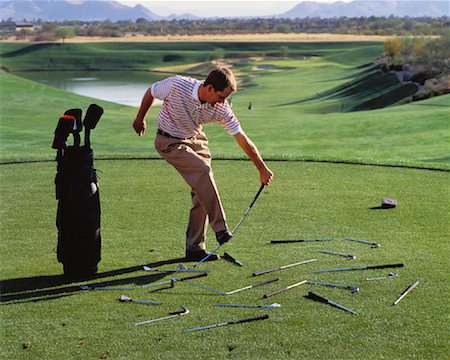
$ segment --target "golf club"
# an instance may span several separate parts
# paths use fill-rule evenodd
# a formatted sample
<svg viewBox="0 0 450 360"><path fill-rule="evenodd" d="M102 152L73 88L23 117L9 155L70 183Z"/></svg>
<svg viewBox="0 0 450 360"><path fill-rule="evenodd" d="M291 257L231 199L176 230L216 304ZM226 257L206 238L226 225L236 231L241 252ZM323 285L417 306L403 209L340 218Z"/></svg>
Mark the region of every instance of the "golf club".
<svg viewBox="0 0 450 360"><path fill-rule="evenodd" d="M267 293L262 296L262 298L268 298L273 296L291 289L300 285L304 284L308 282L307 280L304 280L286 287L275 291L273 292Z"/></svg>
<svg viewBox="0 0 450 360"><path fill-rule="evenodd" d="M363 270L374 269L393 268L403 267L404 265L403 263L400 263L396 264L377 265L373 266L366 266L351 268L352 267L342 268L331 269L321 270L316 270L312 272L327 272L344 271Z"/></svg>
<svg viewBox="0 0 450 360"><path fill-rule="evenodd" d="M151 267L145 266L143 266L144 271L148 271L162 272L171 273L183 272L190 273L208 273L212 271L210 270L204 270L184 269L156 269Z"/></svg>
<svg viewBox="0 0 450 360"><path fill-rule="evenodd" d="M421 281L417 280L407 288L397 299L393 304L393 305L397 305L403 298L417 286L420 282Z"/></svg>
<svg viewBox="0 0 450 360"><path fill-rule="evenodd" d="M274 244L292 243L307 242L314 242L329 241L334 240L331 238L320 238L316 239L308 239L290 240L272 240L271 243Z"/></svg>
<svg viewBox="0 0 450 360"><path fill-rule="evenodd" d="M281 307L281 305L277 303L272 303L274 304L266 305L257 305L239 304L214 304L214 306L223 307L236 307L255 308L266 308L264 309L271 308L276 308Z"/></svg>
<svg viewBox="0 0 450 360"><path fill-rule="evenodd" d="M381 246L380 244L373 242L366 241L357 239L349 238L344 238L344 240L356 242L372 245L371 247L373 248L377 248Z"/></svg>
<svg viewBox="0 0 450 360"><path fill-rule="evenodd" d="M72 130L71 131L73 135L74 139L74 147L79 147L80 145L80 133L82 130L82 123L81 119L82 115L82 110L80 109L70 109L65 112L64 115L67 115L75 117L75 121L74 121Z"/></svg>
<svg viewBox="0 0 450 360"><path fill-rule="evenodd" d="M155 301L147 300L135 300L125 295L121 295L119 301L123 302L127 302L140 303L154 305L160 305L164 303Z"/></svg>
<svg viewBox="0 0 450 360"><path fill-rule="evenodd" d="M263 315L255 317L249 318L233 321L225 322L217 324L206 326L194 328L186 330L183 331L185 332L189 332L198 331L202 330L207 329L224 326L242 323L255 321L259 320L268 319L269 315L265 314L267 315Z"/></svg>
<svg viewBox="0 0 450 360"><path fill-rule="evenodd" d="M182 278L171 278L170 280L156 283L152 283L141 286L144 287L150 287L162 285L171 285L171 287L174 287L174 282L183 280L184 279L191 279L195 278L204 277L208 275L207 273L199 273L201 274L196 274Z"/></svg>
<svg viewBox="0 0 450 360"><path fill-rule="evenodd" d="M354 315L357 315L357 313L349 309L330 300L322 297L314 293L310 292L309 292L307 296L304 296L307 298L316 301L331 305L345 311L349 312Z"/></svg>
<svg viewBox="0 0 450 360"><path fill-rule="evenodd" d="M277 281L280 279L277 277L274 278L271 278L260 282L255 284L251 285L238 289L227 292L226 291L226 295L228 295L243 291L256 287L260 286Z"/></svg>
<svg viewBox="0 0 450 360"><path fill-rule="evenodd" d="M307 260L291 264L279 267L266 270L259 271L252 274L254 276L258 276L272 272L292 267L311 262L318 260L316 259L309 259L311 260Z"/></svg>
<svg viewBox="0 0 450 360"><path fill-rule="evenodd" d="M257 193L252 202L245 212L242 218L231 232L232 236L233 235L242 223L245 218L249 212L264 188L265 184L261 184L261 185ZM225 244L223 243L218 246L210 253L198 262L197 263L193 265L193 268L197 267L200 264L205 261L212 255L216 253L221 247L221 246Z"/></svg>
<svg viewBox="0 0 450 360"><path fill-rule="evenodd" d="M185 315L189 313L189 310L186 308L182 306L182 309L184 310L181 311L170 313L170 315L165 317L153 319L133 324L133 326L137 326L150 323L164 320L176 317Z"/></svg>
<svg viewBox="0 0 450 360"><path fill-rule="evenodd" d="M223 259L232 263L238 266L244 267L242 266L244 266L240 261L236 259L226 252L225 252L223 256L222 257Z"/></svg>
<svg viewBox="0 0 450 360"><path fill-rule="evenodd" d="M85 128L85 137L84 141L86 147L90 148L91 145L90 140L90 131L95 128L99 120L103 113L103 108L95 104L91 104L88 108L83 121L83 124Z"/></svg>
<svg viewBox="0 0 450 360"><path fill-rule="evenodd" d="M133 288L119 288L103 287L99 287L87 285L79 285L80 289L85 290L121 290L133 290Z"/></svg>
<svg viewBox="0 0 450 360"><path fill-rule="evenodd" d="M328 254L335 255L339 256L344 257L349 260L353 260L357 258L356 257L355 255L342 253L336 252L325 250L320 250L317 252Z"/></svg>
<svg viewBox="0 0 450 360"><path fill-rule="evenodd" d="M395 272L390 272L387 276L371 278L366 278L367 281L378 280L382 280L388 278L395 278L399 276L399 274Z"/></svg>
<svg viewBox="0 0 450 360"><path fill-rule="evenodd" d="M69 115L63 115L59 117L57 125L55 129L54 136L55 134L52 146L53 149L63 149L67 147L67 143L66 142L69 135L72 131L76 120L75 116Z"/></svg>
<svg viewBox="0 0 450 360"><path fill-rule="evenodd" d="M359 288L356 286L347 285L341 284L337 284L322 282L308 281L309 284L318 285L320 285L332 287L337 287L345 289L350 290L354 293L355 293L359 292Z"/></svg>

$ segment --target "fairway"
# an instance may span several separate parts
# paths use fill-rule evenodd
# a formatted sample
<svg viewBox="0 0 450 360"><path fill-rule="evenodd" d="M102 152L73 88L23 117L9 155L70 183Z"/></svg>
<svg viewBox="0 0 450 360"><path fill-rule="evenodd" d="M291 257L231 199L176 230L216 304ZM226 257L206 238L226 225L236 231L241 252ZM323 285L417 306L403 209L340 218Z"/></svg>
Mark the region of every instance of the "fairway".
<svg viewBox="0 0 450 360"><path fill-rule="evenodd" d="M334 359L448 359L448 260L450 229L449 95L406 104L391 76L371 77L378 72L365 65L381 54L382 43L289 43L289 57L279 57L281 43L181 43L121 43L34 45L1 44L2 61L13 73L0 72L0 145L1 317L0 357L7 359ZM181 263L188 267L195 264L184 262L186 224L191 203L190 190L173 168L159 158L153 146L157 109L149 112L147 136L140 138L130 128L138 109L72 94L18 77L14 70L42 69L58 57L59 68L86 71L101 65L110 70L126 66L135 71L206 71L208 58L219 45L239 76L239 91L232 96L233 110L275 174L274 181L262 193L233 238L218 253L227 252L244 264L242 268L224 260L200 264L197 269L210 270L207 276L191 280L202 287L183 282L146 288L142 286L170 280L172 273L144 271L143 266L175 270ZM97 278L81 282L67 280L56 257L55 150L50 148L57 119L67 108L85 108L94 101L106 110L91 138L101 197L102 258ZM257 170L218 124L204 126L212 148L214 173L231 229L239 222L260 187ZM263 295L298 283L303 280L357 286L357 294L343 288L303 284L263 300ZM266 315L268 319L187 333L188 329ZM357 313L356 315L304 297L311 291ZM328 272L313 271L346 267L357 268L389 264L404 264L397 268ZM181 312L184 306L189 314L138 326L133 324ZM388 101L377 94L388 83L399 97ZM229 295L219 295L276 277L277 281ZM280 308L216 307L223 303L261 306L279 303ZM379 209L382 197L395 198L399 205L393 209ZM327 241L271 244L272 240L323 239ZM157 305L118 301L122 294L136 300L163 302ZM419 285L394 306L393 302L418 279ZM318 251L322 250L355 255L354 261ZM215 234L209 229L207 246L210 251L216 248ZM372 282L365 279L386 276L393 271L400 276ZM381 244L379 248L343 239L350 238ZM285 268L260 276L251 276L254 272L281 267ZM84 290L79 286L108 287L114 290ZM392 106L367 111L372 104ZM363 79L362 89L351 85Z"/></svg>
<svg viewBox="0 0 450 360"><path fill-rule="evenodd" d="M107 353L111 359L167 358L227 358L231 355L245 359L298 358L372 359L389 358L411 358L407 352L414 346L414 358L445 359L447 306L442 302L449 290L444 281L448 268L444 254L448 252L449 193L447 172L352 165L293 162L269 162L278 179L262 195L232 241L223 248L242 262L246 267L237 267L225 261L203 264L200 268L213 270L207 277L193 281L223 291L237 289L277 275L279 281L254 289L225 297L187 284L176 283L174 288L157 291L140 287L146 283L168 280L170 275L142 272L141 265L175 268L183 258L184 228L190 201L188 188L181 182L177 173L161 160L125 160L121 161L97 161L96 166L101 176L103 256L98 279L83 283L67 283L60 277L61 267L56 261L54 216L56 211L53 185L54 163L2 165L2 172L2 230L2 274L4 295L2 308L3 350L8 358L99 358ZM237 222L258 188L251 163L239 161L215 161L214 166L230 225ZM303 285L266 300L261 299L262 294L290 285L303 279L355 285L361 289L359 293L313 285ZM183 329L266 314L270 314L269 320L188 334ZM386 264L404 262L405 268L331 273L311 273L315 269ZM358 312L358 316L303 298L310 290ZM191 314L164 322L132 327L135 322L166 316L169 312L181 310L181 306L187 307ZM276 309L213 308L215 303L269 304L275 302L282 304ZM313 258L318 261L255 278L250 273ZM329 237L335 239L327 242L271 245L270 241L276 239L303 239ZM154 306L118 302L122 293L134 298L161 301L164 305ZM86 283L91 285L134 288L128 291L82 291L77 286ZM398 199L399 207L391 210L370 210L379 205L382 195ZM396 307L391 304L408 285L418 278L421 284ZM321 248L355 254L357 258L353 261L318 253ZM381 248L344 241L344 236L380 242ZM399 278L368 282L365 277L384 276L390 271L398 271ZM215 247L215 241L209 240L209 248Z"/></svg>

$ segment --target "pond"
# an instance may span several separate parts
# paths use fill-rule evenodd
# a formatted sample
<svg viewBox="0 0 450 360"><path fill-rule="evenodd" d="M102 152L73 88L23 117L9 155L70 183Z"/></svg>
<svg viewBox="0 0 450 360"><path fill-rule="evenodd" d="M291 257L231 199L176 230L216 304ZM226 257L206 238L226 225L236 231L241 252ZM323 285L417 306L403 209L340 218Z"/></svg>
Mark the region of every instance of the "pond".
<svg viewBox="0 0 450 360"><path fill-rule="evenodd" d="M160 74L148 72L112 71L86 71L82 72L74 71L34 71L32 72L15 72L15 74L24 78L81 95L117 103L130 106L139 106L144 94L151 84L159 80L168 76L167 74Z"/></svg>

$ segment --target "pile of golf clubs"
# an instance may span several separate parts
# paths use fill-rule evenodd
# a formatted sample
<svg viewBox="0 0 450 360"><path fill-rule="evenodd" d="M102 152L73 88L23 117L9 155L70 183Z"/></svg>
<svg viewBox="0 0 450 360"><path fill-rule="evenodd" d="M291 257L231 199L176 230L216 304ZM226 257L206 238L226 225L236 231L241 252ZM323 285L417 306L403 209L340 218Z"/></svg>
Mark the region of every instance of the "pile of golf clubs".
<svg viewBox="0 0 450 360"><path fill-rule="evenodd" d="M171 279L141 285L138 289L149 289L153 295L160 291L170 291L175 287L190 287L200 294L207 293L211 295L223 297L235 296L245 291L257 291L261 287L273 287L263 293L254 300L263 300L277 296L283 297L290 302L300 297L294 295L296 290L303 287L328 288L328 293L345 290L354 299L360 296L362 287L358 285L339 282L314 281L307 278L307 273L312 277L326 276L330 273L343 274L347 271L375 271L387 269L404 267L404 263L381 264L338 267L327 269L319 269L316 264L320 264L321 258L303 259L287 264L251 272L247 276L254 277L275 273L280 274L294 274L303 273L296 282L286 285L276 286L281 277L272 277L248 284L239 288L228 290L212 287L202 282L214 276L214 270L198 268L208 259L206 257L189 267L181 263L174 269L143 266L142 270L153 272L159 275L166 274ZM268 313L260 315L256 313L255 316L233 319L218 319L217 323L211 324L200 324L196 327L182 330L187 333L269 319L272 316ZM269 303L242 303L238 301L218 302L212 306L236 312L240 309L252 309L256 312L262 309L268 311L281 311L282 306L279 302ZM130 326L138 327L181 317L190 313L189 309L183 304L180 309L170 312L165 316L142 319L134 323L130 322ZM304 298L319 303L325 304L351 315L358 315L358 312L329 298L312 291L308 291ZM311 246L319 246L324 240L329 244L333 244L333 238L324 237L320 238L295 240L272 240L271 244L289 244L302 243ZM152 299L135 299L127 295L121 295L118 300L122 303L144 305L164 305L163 302ZM355 260L357 255L327 250L316 250L319 254L334 255L342 261ZM242 272L248 272L248 267L229 253L225 253L222 259L230 263ZM399 274L391 271L387 276L369 277L364 280L371 282L365 284L375 284L374 280L397 279ZM264 188L262 185L244 215L233 230L234 234L250 211ZM368 245L374 249L379 248L380 244L370 241L348 238L344 240L360 244ZM419 284L417 280L405 290L401 294L392 304L396 305ZM123 290L123 288L105 287L90 285L82 285L83 290ZM220 244L211 254L215 253L225 244ZM340 292L338 296L342 297L345 292ZM293 293L291 297L285 293ZM315 269L310 267L316 265Z"/></svg>

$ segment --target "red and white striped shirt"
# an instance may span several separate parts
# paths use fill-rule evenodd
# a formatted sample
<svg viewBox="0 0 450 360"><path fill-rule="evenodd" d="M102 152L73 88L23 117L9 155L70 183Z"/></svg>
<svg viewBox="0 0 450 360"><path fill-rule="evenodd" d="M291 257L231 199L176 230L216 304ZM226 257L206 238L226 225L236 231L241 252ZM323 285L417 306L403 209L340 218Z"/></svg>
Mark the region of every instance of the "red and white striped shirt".
<svg viewBox="0 0 450 360"><path fill-rule="evenodd" d="M151 89L152 96L163 101L158 116L158 127L162 130L170 134L175 137L184 138L192 138L202 131L202 124L213 122L218 122L227 130L230 135L235 135L241 131L240 124L227 101L223 103L217 103L213 106L207 103L202 104L199 99L198 94L198 90L202 82L193 78L182 76L173 76L152 84Z"/></svg>

